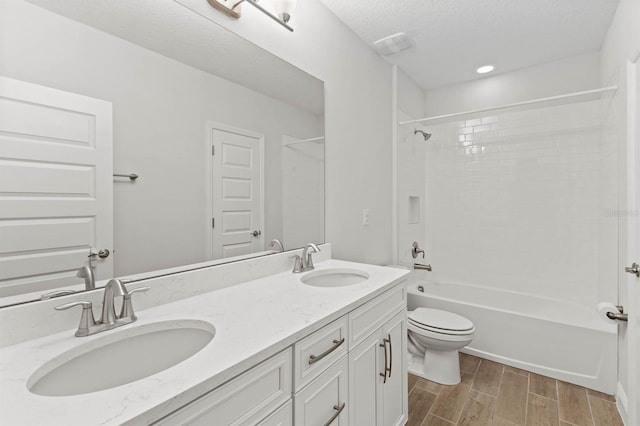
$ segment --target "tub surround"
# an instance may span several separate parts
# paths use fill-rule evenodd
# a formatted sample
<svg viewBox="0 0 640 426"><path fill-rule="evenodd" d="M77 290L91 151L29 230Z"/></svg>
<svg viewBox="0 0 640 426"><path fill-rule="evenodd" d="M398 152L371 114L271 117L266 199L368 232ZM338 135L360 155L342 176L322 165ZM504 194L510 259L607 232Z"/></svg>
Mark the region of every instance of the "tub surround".
<svg viewBox="0 0 640 426"><path fill-rule="evenodd" d="M185 319L206 321L217 327L214 340L194 356L175 366L148 378L104 391L69 397L42 397L30 393L25 384L34 371L57 355L110 333L118 333L118 329L85 338L75 338L73 334L79 318L79 312L72 313L72 325L66 324L64 331L34 339L37 334L29 331L38 324L44 328L47 320L36 319L22 331L32 338L17 344L15 335L13 344L0 350L0 375L3 379L0 398L3 402L0 423L15 424L41 424L54 422L69 425L83 423L106 425L128 423L149 423L173 411L291 345L295 342L400 283L408 271L330 259L316 259L316 270L335 268L361 269L371 276L368 280L351 286L332 288L315 287L302 284L299 279L305 274L293 274L288 270L281 272L284 263L290 269L292 252L157 279L149 293L137 299L139 321L130 327L163 321ZM45 302L47 308L67 302L69 297ZM254 274L262 276L237 284L237 279ZM210 282L217 281L217 290L212 291ZM149 281L138 282L136 286L149 285ZM167 303L171 297L183 299Z"/></svg>

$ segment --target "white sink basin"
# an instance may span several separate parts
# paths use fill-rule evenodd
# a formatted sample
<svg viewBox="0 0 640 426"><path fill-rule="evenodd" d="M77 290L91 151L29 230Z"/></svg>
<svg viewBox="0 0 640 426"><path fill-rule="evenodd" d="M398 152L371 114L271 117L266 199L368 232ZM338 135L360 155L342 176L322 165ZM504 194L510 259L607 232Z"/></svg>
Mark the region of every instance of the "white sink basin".
<svg viewBox="0 0 640 426"><path fill-rule="evenodd" d="M28 389L34 394L46 396L63 396L76 395L99 391L126 384L155 374L171 367L194 355L208 344L215 337L215 327L207 322L191 320L175 320L136 326L129 326L77 347L58 356L42 366L32 374L27 383Z"/></svg>
<svg viewBox="0 0 640 426"><path fill-rule="evenodd" d="M327 269L325 270L319 270L305 274L301 279L303 283L311 286L322 287L337 287L348 286L360 283L365 281L370 277L367 273L363 271L355 269Z"/></svg>

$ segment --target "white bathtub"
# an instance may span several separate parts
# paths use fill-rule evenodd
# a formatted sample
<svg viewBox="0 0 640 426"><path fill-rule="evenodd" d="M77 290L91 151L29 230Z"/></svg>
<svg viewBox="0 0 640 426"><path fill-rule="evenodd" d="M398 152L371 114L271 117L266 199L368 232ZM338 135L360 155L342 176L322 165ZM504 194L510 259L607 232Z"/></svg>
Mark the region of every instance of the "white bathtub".
<svg viewBox="0 0 640 426"><path fill-rule="evenodd" d="M408 309L412 310L418 307L436 308L460 314L472 320L476 328L474 340L462 352L499 362L611 394L615 394L617 370L617 326L602 321L595 310L560 301L516 293L467 285L421 282L414 279L409 279L408 298ZM424 286L424 293L418 291L418 285Z"/></svg>

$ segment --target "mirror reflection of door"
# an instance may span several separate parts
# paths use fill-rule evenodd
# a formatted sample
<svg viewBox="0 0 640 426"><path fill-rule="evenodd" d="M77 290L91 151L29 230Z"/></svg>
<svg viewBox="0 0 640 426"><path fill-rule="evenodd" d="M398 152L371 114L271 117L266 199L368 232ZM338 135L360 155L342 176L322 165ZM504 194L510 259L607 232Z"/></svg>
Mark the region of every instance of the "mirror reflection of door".
<svg viewBox="0 0 640 426"><path fill-rule="evenodd" d="M89 255L91 247L112 249L113 240L112 185L112 103L16 80L0 77L0 298L25 293L34 293L35 297L59 287L84 281L75 275L80 267L92 265L97 280L113 276L113 256L90 261Z"/></svg>
<svg viewBox="0 0 640 426"><path fill-rule="evenodd" d="M256 133L209 122L210 152L210 190L207 195L212 211L210 247L208 247L208 259L217 259L250 254L264 249L264 183L263 169L264 137Z"/></svg>

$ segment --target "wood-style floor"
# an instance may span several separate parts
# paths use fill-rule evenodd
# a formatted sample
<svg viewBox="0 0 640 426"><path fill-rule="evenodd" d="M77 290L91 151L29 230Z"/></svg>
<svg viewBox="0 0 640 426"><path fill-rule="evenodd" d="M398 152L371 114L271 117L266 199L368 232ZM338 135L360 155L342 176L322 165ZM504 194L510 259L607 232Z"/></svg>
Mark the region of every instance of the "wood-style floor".
<svg viewBox="0 0 640 426"><path fill-rule="evenodd" d="M494 425L501 425L611 426L623 426L622 421L617 411L613 397L596 391L490 361L460 353L460 359L462 382L454 386L447 386L428 381L413 375L409 374L409 426Z"/></svg>

